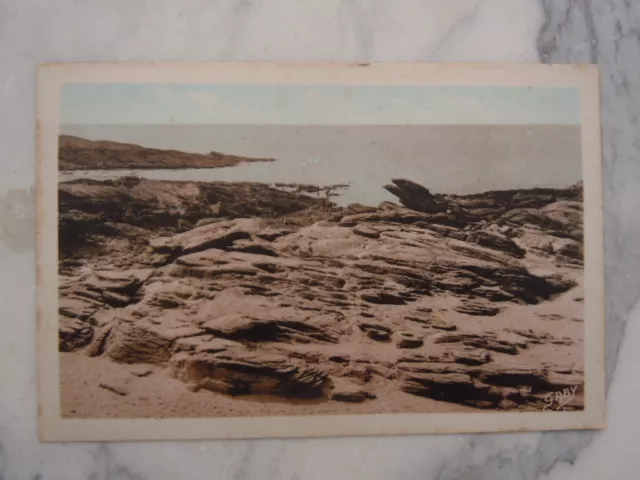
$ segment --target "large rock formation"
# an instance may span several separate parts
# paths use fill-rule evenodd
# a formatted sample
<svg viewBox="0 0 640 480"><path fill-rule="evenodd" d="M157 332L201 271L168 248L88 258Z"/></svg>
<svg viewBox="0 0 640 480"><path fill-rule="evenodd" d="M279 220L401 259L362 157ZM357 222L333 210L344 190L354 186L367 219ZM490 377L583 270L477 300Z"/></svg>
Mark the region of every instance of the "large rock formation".
<svg viewBox="0 0 640 480"><path fill-rule="evenodd" d="M263 159L242 157L216 152L211 152L207 154L189 153L175 150L167 150L143 147L139 145L109 141L94 141L75 136L59 135L59 170L63 171L74 170L116 169L150 169L173 168L213 168L234 166L241 163L274 161L271 159Z"/></svg>
<svg viewBox="0 0 640 480"><path fill-rule="evenodd" d="M396 180L387 189L396 194L404 206L385 203L376 208L359 205L340 207L330 202L258 184L228 183L205 184L125 179L114 181L78 181L60 185L60 235L63 254L60 264L60 349L110 358L117 362L163 365L193 389L206 389L230 395L274 395L281 398L310 397L323 401L368 402L391 388L414 395L481 408L541 409L547 393L583 383L582 325L574 320L582 317L582 222L581 189L492 192L468 196L434 195L412 181ZM580 392L567 408L582 408Z"/></svg>
<svg viewBox="0 0 640 480"><path fill-rule="evenodd" d="M143 180L136 177L124 177L114 180L102 181L82 180L60 183L58 192L59 212L59 239L60 251L63 257L91 254L108 238L122 238L146 240L151 236L157 236L159 232L180 232L219 218L260 217L281 217L324 205L321 200L307 196L275 189L259 183L224 183L170 182Z"/></svg>

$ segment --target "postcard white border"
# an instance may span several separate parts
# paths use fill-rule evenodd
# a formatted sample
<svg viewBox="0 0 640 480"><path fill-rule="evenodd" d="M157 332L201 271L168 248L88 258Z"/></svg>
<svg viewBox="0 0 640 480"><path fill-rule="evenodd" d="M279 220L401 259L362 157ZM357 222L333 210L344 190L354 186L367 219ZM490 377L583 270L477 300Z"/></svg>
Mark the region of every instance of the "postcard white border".
<svg viewBox="0 0 640 480"><path fill-rule="evenodd" d="M598 67L587 65L490 64L362 64L182 63L134 63L126 64L81 64L43 64L38 70L37 136L37 233L38 411L40 439L44 441L94 441L293 437L557 430L566 429L599 429L605 426L604 339L605 330L601 142ZM526 412L324 415L223 418L123 419L65 419L60 414L59 360L58 356L57 189L58 181L57 158L61 88L66 83L200 83L384 85L497 86L572 87L581 90L582 159L584 188L585 276L585 410L573 412Z"/></svg>

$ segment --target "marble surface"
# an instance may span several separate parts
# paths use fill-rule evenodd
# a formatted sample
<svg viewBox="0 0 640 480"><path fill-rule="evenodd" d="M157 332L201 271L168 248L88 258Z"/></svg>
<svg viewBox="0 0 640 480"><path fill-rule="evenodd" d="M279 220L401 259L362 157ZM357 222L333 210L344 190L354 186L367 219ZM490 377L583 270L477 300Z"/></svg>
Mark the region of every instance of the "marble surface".
<svg viewBox="0 0 640 480"><path fill-rule="evenodd" d="M0 0L0 309L0 479L159 479L163 478L308 479L544 479L635 479L640 465L640 377L635 369L640 359L640 250L637 243L640 236L640 84L640 2L629 0L376 0L338 1L232 0L179 2L168 0L56 1ZM137 60L364 61L486 61L595 62L602 68L606 240L608 429L602 432L580 432L249 441L170 442L127 444L39 444L36 431L34 260L34 98L36 65L43 61L133 61Z"/></svg>

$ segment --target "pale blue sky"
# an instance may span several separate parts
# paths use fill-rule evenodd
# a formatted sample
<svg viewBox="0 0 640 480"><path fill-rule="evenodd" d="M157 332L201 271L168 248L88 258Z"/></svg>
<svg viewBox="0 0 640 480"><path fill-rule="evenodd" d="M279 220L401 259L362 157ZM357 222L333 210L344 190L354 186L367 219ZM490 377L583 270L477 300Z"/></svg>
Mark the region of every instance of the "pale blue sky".
<svg viewBox="0 0 640 480"><path fill-rule="evenodd" d="M443 124L580 124L579 90L568 88L414 86L372 86L209 84L69 84L62 86L62 124L154 124L301 125Z"/></svg>

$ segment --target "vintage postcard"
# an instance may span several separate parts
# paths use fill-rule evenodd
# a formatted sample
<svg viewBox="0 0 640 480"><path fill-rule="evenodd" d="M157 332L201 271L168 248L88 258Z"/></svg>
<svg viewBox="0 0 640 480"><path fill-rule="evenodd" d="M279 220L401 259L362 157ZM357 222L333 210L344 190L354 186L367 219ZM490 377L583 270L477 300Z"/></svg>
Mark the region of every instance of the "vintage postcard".
<svg viewBox="0 0 640 480"><path fill-rule="evenodd" d="M39 408L41 439L66 441L402 434L604 428L604 325L603 236L598 75L594 66L373 64L230 64L49 64L39 70L38 129L38 297Z"/></svg>

